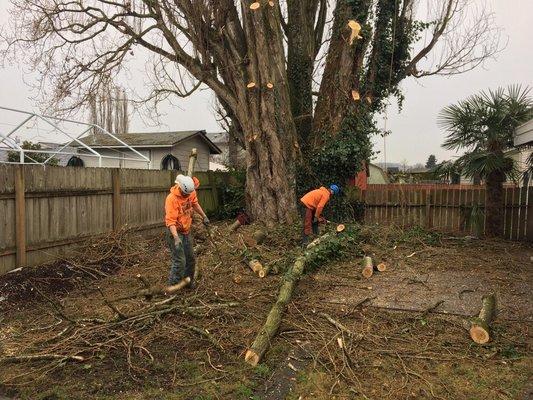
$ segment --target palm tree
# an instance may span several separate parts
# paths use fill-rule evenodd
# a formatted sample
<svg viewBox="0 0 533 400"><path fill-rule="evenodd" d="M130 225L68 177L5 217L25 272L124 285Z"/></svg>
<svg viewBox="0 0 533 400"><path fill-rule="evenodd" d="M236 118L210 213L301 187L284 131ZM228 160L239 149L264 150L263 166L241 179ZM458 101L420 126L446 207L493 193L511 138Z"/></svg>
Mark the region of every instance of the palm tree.
<svg viewBox="0 0 533 400"><path fill-rule="evenodd" d="M498 236L502 233L503 183L507 177L515 177L516 171L512 159L506 155L506 150L513 146L513 138L516 127L530 119L533 115L533 103L529 87L511 86L506 89L500 88L494 91L481 92L455 104L444 108L439 115L439 125L449 133L442 147L452 150L466 150L465 154L456 161L459 168L465 176L470 177L478 176L485 180L487 190L486 199L486 236Z"/></svg>

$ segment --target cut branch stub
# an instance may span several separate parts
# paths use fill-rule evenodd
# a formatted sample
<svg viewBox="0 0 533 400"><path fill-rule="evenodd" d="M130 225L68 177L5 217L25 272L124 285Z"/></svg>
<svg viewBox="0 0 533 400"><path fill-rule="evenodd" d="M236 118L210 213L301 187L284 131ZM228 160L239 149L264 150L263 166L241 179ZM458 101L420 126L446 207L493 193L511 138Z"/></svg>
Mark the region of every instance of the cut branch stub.
<svg viewBox="0 0 533 400"><path fill-rule="evenodd" d="M276 6L275 5L274 1L269 1L268 4L272 7Z"/></svg>
<svg viewBox="0 0 533 400"><path fill-rule="evenodd" d="M368 256L365 256L363 259L363 266L362 275L366 278L370 278L373 274L374 269L373 264L372 258Z"/></svg>
<svg viewBox="0 0 533 400"><path fill-rule="evenodd" d="M260 8L260 3L258 2L254 2L250 5L250 9L252 10L256 10Z"/></svg>
<svg viewBox="0 0 533 400"><path fill-rule="evenodd" d="M482 307L478 316L470 321L471 323L470 330L469 328L470 335L473 341L479 344L484 344L490 341L490 323L492 322L495 312L496 307L496 303L494 294L489 294L491 295L484 296L482 300Z"/></svg>
<svg viewBox="0 0 533 400"><path fill-rule="evenodd" d="M353 100L356 101L360 100L360 95L358 91L356 90L352 90L351 93Z"/></svg>
<svg viewBox="0 0 533 400"><path fill-rule="evenodd" d="M255 82L251 82L247 84L247 88L250 89L254 88L256 85L256 83Z"/></svg>
<svg viewBox="0 0 533 400"><path fill-rule="evenodd" d="M271 89L275 86L270 82L268 82L266 86L267 86L268 89Z"/></svg>
<svg viewBox="0 0 533 400"><path fill-rule="evenodd" d="M339 224L338 226L337 224L336 231L338 233L340 233L344 231L345 229L345 225L343 224Z"/></svg>
<svg viewBox="0 0 533 400"><path fill-rule="evenodd" d="M351 46L352 45L354 40L357 39L362 39L362 36L360 36L361 26L359 23L354 20L350 20L348 23L348 27L352 30L351 31L349 42Z"/></svg>

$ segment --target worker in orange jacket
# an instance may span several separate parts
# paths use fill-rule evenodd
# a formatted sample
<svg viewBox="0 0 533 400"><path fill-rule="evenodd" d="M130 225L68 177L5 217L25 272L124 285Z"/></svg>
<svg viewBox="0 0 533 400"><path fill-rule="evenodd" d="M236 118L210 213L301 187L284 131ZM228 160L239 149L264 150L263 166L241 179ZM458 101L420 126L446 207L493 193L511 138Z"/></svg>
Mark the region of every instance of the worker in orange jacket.
<svg viewBox="0 0 533 400"><path fill-rule="evenodd" d="M303 227L302 246L305 246L308 242L311 234L318 234L318 224L327 222L322 216L323 209L329 200L331 195L337 195L340 191L339 187L333 183L329 188L323 187L313 190L304 195L300 200L303 206Z"/></svg>
<svg viewBox="0 0 533 400"><path fill-rule="evenodd" d="M190 286L194 286L193 278L194 278L195 261L192 240L190 236L190 230L192 223L192 216L195 211L202 216L204 225L209 224L209 220L199 203L195 189L199 186L199 181L190 177L179 174L175 181L176 185L171 188L165 202L165 223L168 229L167 234L167 241L171 254L172 259L171 268L169 279L169 286L177 283L186 277L190 277L191 281Z"/></svg>

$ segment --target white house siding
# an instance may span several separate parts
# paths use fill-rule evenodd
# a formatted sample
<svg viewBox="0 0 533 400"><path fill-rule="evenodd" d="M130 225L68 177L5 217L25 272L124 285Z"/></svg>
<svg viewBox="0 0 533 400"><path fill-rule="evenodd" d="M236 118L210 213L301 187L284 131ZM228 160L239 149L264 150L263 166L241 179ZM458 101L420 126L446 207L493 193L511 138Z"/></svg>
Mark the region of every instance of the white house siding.
<svg viewBox="0 0 533 400"><path fill-rule="evenodd" d="M151 159L151 169L161 169L161 160L170 153L178 159L183 170L187 169L190 153L193 148L197 148L197 162L195 166L195 170L200 171L207 171L209 168L209 162L210 148L202 139L195 137L181 142L173 147L136 148L140 153ZM102 158L102 167L119 168L127 168L148 169L147 163L143 161L110 159L111 158ZM130 151L126 151L122 149L118 152L111 149L98 149L97 147L96 151L104 156L111 156L125 158L140 158L138 155ZM81 155L86 167L98 167L99 162L98 157L93 157L85 155Z"/></svg>
<svg viewBox="0 0 533 400"><path fill-rule="evenodd" d="M179 161L183 170L187 169L189 160L190 153L193 148L197 148L197 161L195 166L195 170L200 171L207 171L209 168L209 160L210 150L207 144L201 139L197 137L193 137L181 142L172 149L172 153Z"/></svg>

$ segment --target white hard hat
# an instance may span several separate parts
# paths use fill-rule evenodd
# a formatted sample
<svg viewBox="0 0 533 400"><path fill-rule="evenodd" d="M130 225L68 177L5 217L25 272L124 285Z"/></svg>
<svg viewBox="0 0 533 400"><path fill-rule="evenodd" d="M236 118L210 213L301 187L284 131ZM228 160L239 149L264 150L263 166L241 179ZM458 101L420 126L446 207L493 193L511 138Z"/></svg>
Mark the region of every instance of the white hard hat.
<svg viewBox="0 0 533 400"><path fill-rule="evenodd" d="M195 189L194 181L191 177L180 174L176 177L175 183L178 184L179 188L181 189L182 193L187 195L192 193Z"/></svg>

